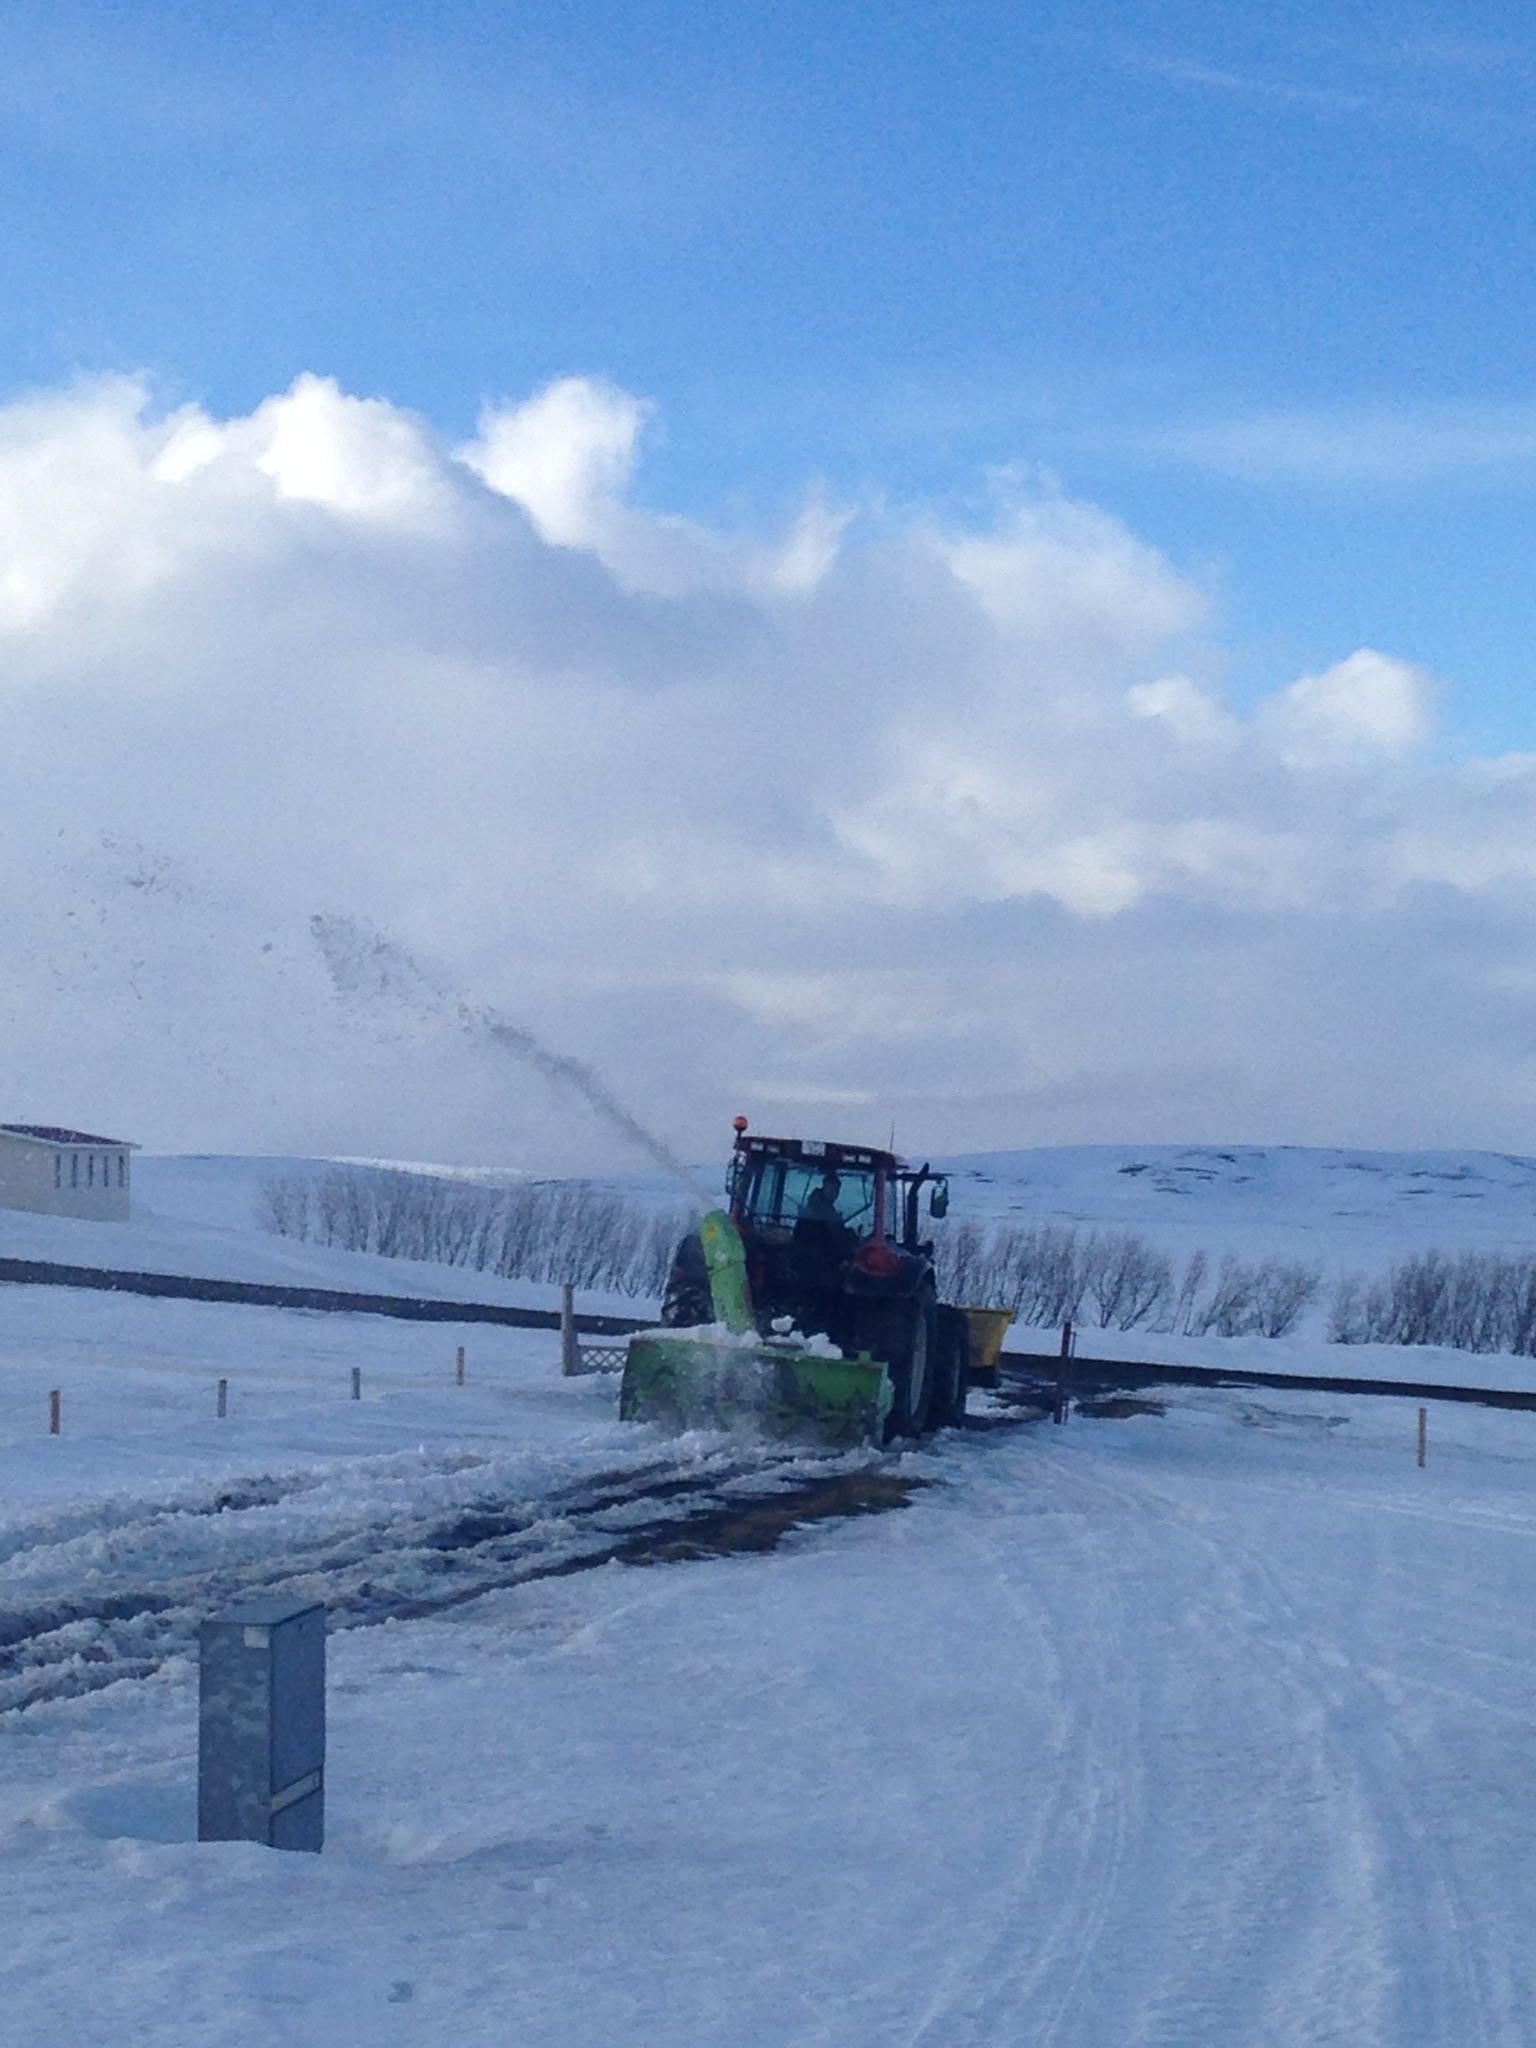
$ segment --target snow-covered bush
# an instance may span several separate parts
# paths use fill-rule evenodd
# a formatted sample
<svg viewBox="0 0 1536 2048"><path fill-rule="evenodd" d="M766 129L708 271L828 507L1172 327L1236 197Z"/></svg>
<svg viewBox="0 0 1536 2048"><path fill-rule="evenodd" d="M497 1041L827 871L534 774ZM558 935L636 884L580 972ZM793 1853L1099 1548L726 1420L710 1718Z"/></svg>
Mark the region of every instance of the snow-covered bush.
<svg viewBox="0 0 1536 2048"><path fill-rule="evenodd" d="M1274 1260L1264 1262L1260 1269L1256 1289L1256 1333L1269 1338L1280 1338L1290 1333L1303 1313L1317 1298L1322 1288L1322 1274L1318 1268L1301 1263Z"/></svg>
<svg viewBox="0 0 1536 2048"><path fill-rule="evenodd" d="M258 1196L258 1221L261 1227L277 1235L305 1240L311 1236L311 1186L307 1179L298 1176L277 1180L268 1180L261 1185Z"/></svg>
<svg viewBox="0 0 1536 2048"><path fill-rule="evenodd" d="M1213 1334L1225 1337L1253 1334L1275 1339L1287 1335L1321 1290L1321 1275L1317 1269L1300 1263L1269 1260L1248 1264L1229 1256L1223 1259L1212 1294L1202 1302L1193 1289L1182 1328L1190 1334Z"/></svg>
<svg viewBox="0 0 1536 2048"><path fill-rule="evenodd" d="M972 1221L942 1235L936 1251L940 1290L945 1300L1010 1307L1026 1324L1051 1324L1078 1317L1089 1279L1085 1242L1072 1227L1048 1225L1025 1227L1003 1224L988 1232Z"/></svg>
<svg viewBox="0 0 1536 2048"><path fill-rule="evenodd" d="M1168 1307L1172 1293L1172 1262L1136 1234L1096 1234L1089 1238L1083 1254L1085 1293L1094 1321L1102 1328L1130 1329L1155 1318Z"/></svg>

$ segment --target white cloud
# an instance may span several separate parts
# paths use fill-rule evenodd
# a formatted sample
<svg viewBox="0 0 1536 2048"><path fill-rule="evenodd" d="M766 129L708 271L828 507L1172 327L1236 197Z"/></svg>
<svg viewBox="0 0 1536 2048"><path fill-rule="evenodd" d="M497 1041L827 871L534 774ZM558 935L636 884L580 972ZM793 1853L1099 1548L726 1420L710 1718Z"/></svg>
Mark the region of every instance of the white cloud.
<svg viewBox="0 0 1536 2048"><path fill-rule="evenodd" d="M1121 523L1092 506L1050 499L1024 504L1006 513L993 534L946 536L940 546L955 576L977 594L992 620L1027 643L1048 645L1059 660L1070 651L1086 654L1099 678L1106 660L1141 661L1175 635L1201 624L1205 611L1204 599L1153 549L1136 539Z"/></svg>
<svg viewBox="0 0 1536 2048"><path fill-rule="evenodd" d="M1215 693L1183 675L1172 675L1129 687L1125 700L1136 717L1157 721L1184 746L1207 751L1229 749L1240 741L1241 724L1224 709Z"/></svg>
<svg viewBox="0 0 1536 2048"><path fill-rule="evenodd" d="M590 551L627 591L671 597L708 587L759 592L810 590L831 565L847 518L813 497L782 541L765 545L728 539L677 516L640 511L625 501L638 459L641 435L652 408L609 384L577 377L559 379L528 401L487 410L480 419L478 439L459 450L459 458L496 492L522 506L543 539L555 546Z"/></svg>
<svg viewBox="0 0 1536 2048"><path fill-rule="evenodd" d="M333 380L302 375L288 393L265 402L229 445L252 449L257 469L274 480L281 495L369 520L419 519L440 507L444 494L439 482L439 461L422 431L393 407L377 399L359 399L343 394Z"/></svg>
<svg viewBox="0 0 1536 2048"><path fill-rule="evenodd" d="M597 548L617 510L634 472L641 427L649 409L630 395L605 384L571 376L557 381L527 403L488 410L481 420L479 441L462 451L462 458L495 490L523 505L544 539L559 546Z"/></svg>
<svg viewBox="0 0 1536 2048"><path fill-rule="evenodd" d="M630 496L648 408L627 394L572 378L486 417L475 445L454 455L411 415L307 377L240 420L153 410L135 383L97 384L0 408L0 1047L17 1115L119 1126L149 1141L577 1164L616 1157L604 1134L438 1018L339 1012L307 933L315 910L359 915L427 954L438 972L596 1065L680 1146L707 1154L732 1111L753 1101L844 1104L867 1136L897 1121L913 1146L1012 1144L1073 1136L1411 1137L1536 1144L1536 1093L1513 993L1536 913L1536 775L1529 762L1433 764L1434 685L1400 656L1361 648L1241 715L1223 700L1202 590L1101 509L1019 492L978 532L922 516L869 537L816 498L785 537L732 536L638 506Z"/></svg>
<svg viewBox="0 0 1536 2048"><path fill-rule="evenodd" d="M1322 764L1351 761L1368 755L1401 756L1424 744L1433 732L1434 686L1426 671L1365 647L1319 674L1302 677L1263 705L1259 723L1276 740L1283 759L1292 764Z"/></svg>

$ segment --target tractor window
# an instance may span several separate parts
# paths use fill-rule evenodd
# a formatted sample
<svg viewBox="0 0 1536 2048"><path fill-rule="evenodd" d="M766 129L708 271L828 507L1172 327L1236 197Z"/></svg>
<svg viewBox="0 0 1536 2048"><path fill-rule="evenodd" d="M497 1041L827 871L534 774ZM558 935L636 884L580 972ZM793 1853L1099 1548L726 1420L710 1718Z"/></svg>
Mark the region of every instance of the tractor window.
<svg viewBox="0 0 1536 2048"><path fill-rule="evenodd" d="M820 1163L765 1159L746 1193L745 1212L756 1222L791 1226L806 1213L813 1217L824 1208L820 1195L828 1170ZM838 1218L859 1237L872 1235L875 1218L875 1176L870 1172L839 1170L835 1175L838 1185L832 1200Z"/></svg>

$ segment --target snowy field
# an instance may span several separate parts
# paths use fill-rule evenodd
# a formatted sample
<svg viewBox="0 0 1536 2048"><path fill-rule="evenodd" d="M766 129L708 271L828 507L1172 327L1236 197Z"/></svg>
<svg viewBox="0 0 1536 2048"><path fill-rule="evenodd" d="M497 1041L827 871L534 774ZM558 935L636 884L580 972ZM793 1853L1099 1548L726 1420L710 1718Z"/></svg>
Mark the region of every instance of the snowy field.
<svg viewBox="0 0 1536 2048"><path fill-rule="evenodd" d="M1411 1405L1301 1393L1168 1393L1160 1413L969 1431L886 1457L786 1459L709 1437L674 1443L616 1421L612 1379L560 1380L554 1333L419 1324L36 1288L0 1288L0 1891L5 2038L32 2044L528 2044L528 2048L887 2048L1523 2044L1536 2035L1536 1863L1524 1839L1536 1804L1536 1417L1434 1405L1426 1470L1416 1469ZM266 1584L331 1602L327 1847L320 1858L195 1842L196 1673L188 1645L199 1614ZM903 1507L792 1531L774 1550L642 1564L611 1561L662 1512L684 1519L831 1471L921 1483ZM137 1228L259 1256L237 1206L199 1208L186 1182ZM1525 1361L1387 1353L1398 1375L1423 1378L1432 1359L1519 1385ZM1358 1370L1360 1350L1252 1342L1308 1371ZM301 1248L326 1275L392 1264ZM64 1434L47 1435L47 1392L61 1390ZM1497 1198L1513 1233L1522 1192Z"/></svg>
<svg viewBox="0 0 1536 2048"><path fill-rule="evenodd" d="M94 1222L0 1208L0 1257L220 1279L549 1308L558 1304L558 1288L451 1266L343 1251L272 1234L258 1222L263 1183L324 1171L332 1162L282 1158L150 1156L134 1160L132 1216L128 1222ZM637 1313L630 1298L590 1293L582 1305L595 1312Z"/></svg>

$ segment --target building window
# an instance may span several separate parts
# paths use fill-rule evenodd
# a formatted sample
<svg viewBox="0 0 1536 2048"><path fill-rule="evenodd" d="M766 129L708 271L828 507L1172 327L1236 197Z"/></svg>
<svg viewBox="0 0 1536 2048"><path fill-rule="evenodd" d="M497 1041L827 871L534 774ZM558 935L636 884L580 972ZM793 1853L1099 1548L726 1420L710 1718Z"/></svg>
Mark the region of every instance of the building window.
<svg viewBox="0 0 1536 2048"><path fill-rule="evenodd" d="M62 1156L58 1153L54 1153L53 1160L54 1187L58 1189L62 1187Z"/></svg>
<svg viewBox="0 0 1536 2048"><path fill-rule="evenodd" d="M79 1183L78 1169L80 1156L76 1153L71 1153L71 1177L70 1181L71 1187L78 1187Z"/></svg>
<svg viewBox="0 0 1536 2048"><path fill-rule="evenodd" d="M126 1154L119 1154L117 1158L117 1184L119 1188L126 1187Z"/></svg>

